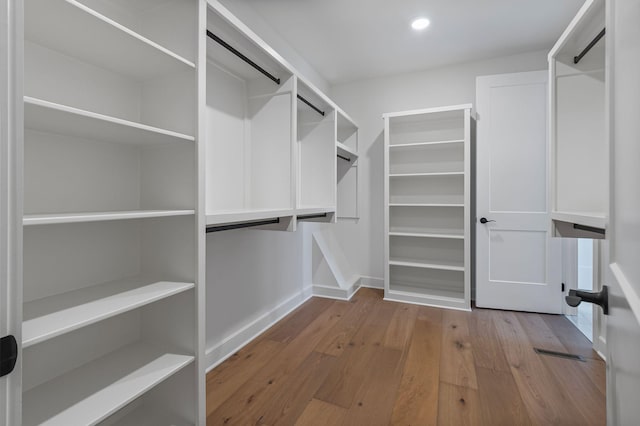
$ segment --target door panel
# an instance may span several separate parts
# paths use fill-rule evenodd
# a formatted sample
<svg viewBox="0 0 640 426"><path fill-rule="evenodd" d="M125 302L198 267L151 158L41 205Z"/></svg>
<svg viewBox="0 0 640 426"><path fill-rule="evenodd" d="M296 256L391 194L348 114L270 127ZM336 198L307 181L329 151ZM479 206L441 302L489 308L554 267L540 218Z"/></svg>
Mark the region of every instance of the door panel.
<svg viewBox="0 0 640 426"><path fill-rule="evenodd" d="M640 157L640 77L640 0L612 0L607 3L607 50L610 54L609 70L612 83L609 88L610 96L611 163L610 168L611 193L610 230L610 273L607 280L610 287L610 314L606 317L607 329L606 337L607 347L607 402L608 424L613 425L637 424L640 417L640 405L638 399L640 384L640 260L640 193L638 186L640 171L638 164Z"/></svg>
<svg viewBox="0 0 640 426"><path fill-rule="evenodd" d="M561 313L561 253L560 242L550 238L547 181L548 156L547 119L547 72L534 72L478 77L477 82L477 109L478 113L476 182L477 186L477 219L484 217L493 222L476 224L476 305L482 307L553 313Z"/></svg>
<svg viewBox="0 0 640 426"><path fill-rule="evenodd" d="M22 172L22 136L23 132L22 103L22 0L9 0L1 3L0 10L0 336L13 335L17 339L20 352L21 330L21 308L22 244L22 200L21 196L22 190L21 180ZM20 356L13 372L0 379L0 426L20 425L21 364Z"/></svg>

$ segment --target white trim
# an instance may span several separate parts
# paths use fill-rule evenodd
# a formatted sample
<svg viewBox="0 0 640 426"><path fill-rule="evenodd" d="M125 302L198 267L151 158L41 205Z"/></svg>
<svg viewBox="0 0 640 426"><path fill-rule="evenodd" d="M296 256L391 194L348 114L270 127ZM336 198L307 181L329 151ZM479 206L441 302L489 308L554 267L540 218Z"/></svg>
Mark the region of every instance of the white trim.
<svg viewBox="0 0 640 426"><path fill-rule="evenodd" d="M312 290L314 296L325 298L340 300L349 301L352 297L361 287L360 282L361 278L358 278L352 282L352 283L349 287L344 289L342 288L320 285L313 285Z"/></svg>
<svg viewBox="0 0 640 426"><path fill-rule="evenodd" d="M301 305L312 297L312 291L311 287L307 287L302 290L278 305L249 324L212 346L206 348L206 371L207 373L238 351Z"/></svg>
<svg viewBox="0 0 640 426"><path fill-rule="evenodd" d="M360 287L369 288L380 289L384 289L384 278L362 276L360 280Z"/></svg>
<svg viewBox="0 0 640 426"><path fill-rule="evenodd" d="M446 112L470 109L472 109L472 104L468 103L469 104L464 104L433 108L419 109L388 113L382 114L383 118L389 118L406 116L413 115L425 114L441 112Z"/></svg>
<svg viewBox="0 0 640 426"><path fill-rule="evenodd" d="M633 285L629 282L624 273L616 261L610 264L610 268L612 272L614 277L617 281L625 297L639 324L640 324L640 295L636 291Z"/></svg>

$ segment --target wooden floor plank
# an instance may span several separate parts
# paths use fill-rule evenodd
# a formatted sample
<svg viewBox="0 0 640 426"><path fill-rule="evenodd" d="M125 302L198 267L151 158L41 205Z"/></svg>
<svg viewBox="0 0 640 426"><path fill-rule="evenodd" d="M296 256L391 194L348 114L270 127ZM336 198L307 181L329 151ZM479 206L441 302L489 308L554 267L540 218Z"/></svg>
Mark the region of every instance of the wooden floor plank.
<svg viewBox="0 0 640 426"><path fill-rule="evenodd" d="M361 289L350 302L327 301L307 303L207 374L207 424L274 425L450 425L586 425L603 423L605 410L605 364L597 358L588 358L586 363L538 355L533 350L533 345L590 356L594 354L579 331L561 317L479 309L469 313L383 301L380 290Z"/></svg>
<svg viewBox="0 0 640 426"><path fill-rule="evenodd" d="M296 421L295 426L333 426L341 424L344 420L347 411L345 408L330 404L320 400L312 399L308 404L300 417Z"/></svg>
<svg viewBox="0 0 640 426"><path fill-rule="evenodd" d="M498 311L494 318L494 322L512 372L513 376L529 415L534 424L543 425L555 424L560 425L587 424L587 420L565 393L561 389L559 383L534 351L530 342L515 313Z"/></svg>
<svg viewBox="0 0 640 426"><path fill-rule="evenodd" d="M355 394L355 402L347 412L342 424L343 426L362 425L374 426L379 425L388 425L394 408L394 399L388 395L396 395L400 380L402 351L383 347L379 347L373 354L369 372Z"/></svg>
<svg viewBox="0 0 640 426"><path fill-rule="evenodd" d="M389 302L379 301L372 310L371 314L349 342L340 357L335 370L331 372L316 394L315 398L346 408L351 408L356 394L372 370L376 368L375 361L375 354L382 346L382 341L385 335L387 326L395 309L395 304Z"/></svg>
<svg viewBox="0 0 640 426"><path fill-rule="evenodd" d="M314 348L327 331L337 322L348 307L343 303L333 303L311 323L279 353L277 357L254 374L253 378L244 386L230 396L215 410L208 416L208 423L215 424L229 418L237 419L243 417L246 412L250 413L264 401L274 396L273 389L277 389L274 385L286 380L312 352Z"/></svg>
<svg viewBox="0 0 640 426"><path fill-rule="evenodd" d="M512 426L514 425L523 426L532 425L530 420L514 379L510 371L497 371L497 370L478 367L476 370L478 381L478 392L482 424L496 426Z"/></svg>
<svg viewBox="0 0 640 426"><path fill-rule="evenodd" d="M285 344L265 339L260 339L256 344L248 346L239 351L219 366L214 369L208 374L206 383L207 389L206 401L207 415L211 414L217 408L231 395L247 382L270 361L284 348Z"/></svg>
<svg viewBox="0 0 640 426"><path fill-rule="evenodd" d="M586 425L600 425L606 423L606 413L603 407L598 403L604 396L589 376L584 364L580 361L564 359L546 355L538 355L558 381L560 387L577 408L583 413L587 420ZM547 324L541 315L535 314L522 314L518 316L518 320L526 332L533 346L567 354L567 350Z"/></svg>
<svg viewBox="0 0 640 426"><path fill-rule="evenodd" d="M510 368L499 341L493 320L494 311L486 309L474 309L469 324L470 337L473 350L475 366L495 371L510 372Z"/></svg>
<svg viewBox="0 0 640 426"><path fill-rule="evenodd" d="M461 311L448 310L443 312L442 321L442 327L443 333L442 340L440 370L440 380L455 385L477 389L477 380L475 372L475 365L468 323L469 313Z"/></svg>
<svg viewBox="0 0 640 426"><path fill-rule="evenodd" d="M268 339L287 343L292 340L302 332L310 323L314 321L319 314L327 309L334 302L330 299L312 298L303 305L292 312L275 326L270 329L264 336Z"/></svg>
<svg viewBox="0 0 640 426"><path fill-rule="evenodd" d="M480 409L480 402L476 390L462 386L458 386L441 381L439 389L438 425L443 426L474 426L482 424Z"/></svg>
<svg viewBox="0 0 640 426"><path fill-rule="evenodd" d="M402 374L402 378L391 419L391 425L421 425L428 426L437 424L441 346L442 334L440 318L434 320L420 319L416 321Z"/></svg>
<svg viewBox="0 0 640 426"><path fill-rule="evenodd" d="M595 359L601 359L597 353L593 350L592 343L580 332L576 333L576 327L565 317L561 315L542 315L542 317L557 337L567 349L570 352L585 357Z"/></svg>
<svg viewBox="0 0 640 426"><path fill-rule="evenodd" d="M332 327L318 344L315 349L316 351L335 356L341 355L345 348L351 340L353 336L366 320L375 304L381 300L381 296L379 291L371 289L362 289L350 300L351 308L345 312L341 320Z"/></svg>
<svg viewBox="0 0 640 426"><path fill-rule="evenodd" d="M402 351L406 349L411 338L418 313L418 306L414 305L401 304L397 304L396 310L393 315L387 329L384 339L384 346L388 348L396 349Z"/></svg>
<svg viewBox="0 0 640 426"><path fill-rule="evenodd" d="M267 399L263 399L260 405L256 405L253 409L244 411L237 423L257 425L262 424L269 425L294 424L304 411L307 405L336 361L335 357L313 351L298 368L284 380L267 385L271 387L270 392L272 396Z"/></svg>

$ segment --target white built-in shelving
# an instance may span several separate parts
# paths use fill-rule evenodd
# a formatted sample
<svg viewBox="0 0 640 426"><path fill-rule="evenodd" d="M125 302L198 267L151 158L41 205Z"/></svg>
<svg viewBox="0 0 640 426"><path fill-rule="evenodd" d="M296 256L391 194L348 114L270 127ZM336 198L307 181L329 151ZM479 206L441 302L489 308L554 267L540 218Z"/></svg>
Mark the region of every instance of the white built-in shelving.
<svg viewBox="0 0 640 426"><path fill-rule="evenodd" d="M264 230L262 223L279 219L279 224L268 225L266 229L295 230L297 221L333 222L340 216L357 218L357 127L351 118L254 33L220 4L210 2L207 13L206 114L207 135L206 146L206 222L208 227L227 230L229 225L244 224Z"/></svg>
<svg viewBox="0 0 640 426"><path fill-rule="evenodd" d="M607 83L606 36L602 36L576 63L577 58L605 29L605 0L587 0L549 54L551 153L550 180L552 230L555 236L593 238L604 238L608 222L609 185L607 115Z"/></svg>
<svg viewBox="0 0 640 426"><path fill-rule="evenodd" d="M455 106L384 114L385 128L385 299L466 310L470 307L470 121L471 105Z"/></svg>
<svg viewBox="0 0 640 426"><path fill-rule="evenodd" d="M56 425L65 426L73 424L94 425L105 419L194 361L194 355L167 352L163 349L142 343L138 343L125 347L33 388L24 394L23 426L45 425L52 426Z"/></svg>
<svg viewBox="0 0 640 426"><path fill-rule="evenodd" d="M161 425L178 418L185 424L204 424L204 374L202 333L204 270L197 252L204 242L204 217L199 198L201 135L198 83L204 57L203 45L204 21L199 19L206 7L205 0L171 0L150 3L131 0L31 0L24 2L24 182L22 320L22 425L116 424L131 419L159 419L147 406L161 407L166 416L152 423Z"/></svg>
<svg viewBox="0 0 640 426"><path fill-rule="evenodd" d="M153 145L169 143L187 143L195 141L194 137L134 122L50 102L25 96L24 102L25 126L30 129L42 132L63 134L80 138L103 141L109 141L132 144L148 144Z"/></svg>

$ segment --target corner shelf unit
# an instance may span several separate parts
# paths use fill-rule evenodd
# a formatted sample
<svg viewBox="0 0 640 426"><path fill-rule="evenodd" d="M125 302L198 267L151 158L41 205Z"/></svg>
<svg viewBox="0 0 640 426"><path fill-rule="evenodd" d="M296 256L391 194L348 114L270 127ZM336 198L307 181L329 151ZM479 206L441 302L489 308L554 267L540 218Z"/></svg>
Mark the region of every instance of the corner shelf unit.
<svg viewBox="0 0 640 426"><path fill-rule="evenodd" d="M237 229L244 223L247 228L295 231L298 221L335 222L344 206L346 217L357 217L357 169L350 171L357 161L357 126L341 109L224 7L216 2L209 2L207 11L206 116L207 135L205 160L206 164L206 223L210 231ZM345 166L338 155L348 159Z"/></svg>
<svg viewBox="0 0 640 426"><path fill-rule="evenodd" d="M605 21L605 0L589 0L584 4L549 54L551 167L551 220L552 236L604 239L608 222L609 184L608 153L607 63L605 54L606 46L604 33Z"/></svg>
<svg viewBox="0 0 640 426"><path fill-rule="evenodd" d="M206 5L203 0L170 0L159 2L68 0L31 0L24 2L24 132L22 334L22 407L20 415L22 425L118 424L135 412L138 419L150 418L154 407L163 407L167 417L156 424L167 424L165 419L180 419L181 424L205 424L203 318L204 265L199 263L198 249L204 242L204 218L198 197L200 142L198 82L202 61L198 34L205 29L199 18Z"/></svg>
<svg viewBox="0 0 640 426"><path fill-rule="evenodd" d="M465 310L470 310L470 161L470 124L471 104L384 114L385 136L385 299L410 303Z"/></svg>

